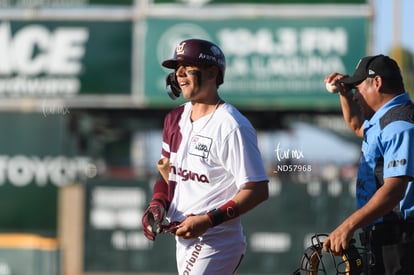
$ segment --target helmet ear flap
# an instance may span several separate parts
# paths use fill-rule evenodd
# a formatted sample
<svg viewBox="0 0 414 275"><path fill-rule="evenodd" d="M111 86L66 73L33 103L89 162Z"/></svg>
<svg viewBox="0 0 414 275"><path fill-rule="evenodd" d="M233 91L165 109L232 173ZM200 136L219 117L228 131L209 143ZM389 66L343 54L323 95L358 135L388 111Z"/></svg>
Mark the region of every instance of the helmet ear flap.
<svg viewBox="0 0 414 275"><path fill-rule="evenodd" d="M175 73L173 72L169 74L168 74L166 78L166 91L170 98L174 100L178 98L180 96L181 92L181 90L178 84Z"/></svg>

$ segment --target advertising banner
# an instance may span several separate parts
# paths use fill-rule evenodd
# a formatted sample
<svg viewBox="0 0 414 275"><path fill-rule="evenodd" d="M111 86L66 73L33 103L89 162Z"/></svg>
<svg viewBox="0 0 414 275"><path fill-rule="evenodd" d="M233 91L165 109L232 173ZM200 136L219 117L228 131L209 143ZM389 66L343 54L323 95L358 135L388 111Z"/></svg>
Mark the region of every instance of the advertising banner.
<svg viewBox="0 0 414 275"><path fill-rule="evenodd" d="M70 146L73 142L66 129L68 116L47 114L29 113L2 113L0 115L0 127L2 134L0 138L1 147L0 152L0 219L2 223L1 230L7 232L33 232L55 236L57 223L57 189L61 186L83 180L87 177L86 170L91 162L90 157L70 154Z"/></svg>
<svg viewBox="0 0 414 275"><path fill-rule="evenodd" d="M172 235L157 236L157 242L150 242L143 234L140 221L148 202L149 183L141 180L98 180L89 180L85 186L86 190L85 213L85 256L84 263L86 272L140 272L144 271L159 272L173 272L175 265L175 241Z"/></svg>
<svg viewBox="0 0 414 275"><path fill-rule="evenodd" d="M156 3L183 3L199 5L200 4L242 4L246 3L251 4L362 4L367 2L367 0L201 0L203 1L197 0L152 0ZM101 0L99 1L105 1ZM95 0L98 1L100 0Z"/></svg>
<svg viewBox="0 0 414 275"><path fill-rule="evenodd" d="M172 103L164 92L166 75L169 71L161 67L162 60L172 57L176 45L182 40L190 38L200 38L213 41L222 49L226 57L227 65L224 84L218 89L223 98L237 105L247 108L267 108L277 107L281 109L304 108L314 109L338 107L338 100L326 92L323 80L326 75L334 71L352 73L356 62L366 53L368 22L366 17L303 19L297 18L252 18L205 20L192 20L148 18L147 23L145 59L145 96L151 104Z"/></svg>
<svg viewBox="0 0 414 275"><path fill-rule="evenodd" d="M132 36L132 23L128 21L99 21L95 22L85 21L6 21L0 20L0 97L23 98L63 98L81 95L130 94L131 90L131 58Z"/></svg>
<svg viewBox="0 0 414 275"><path fill-rule="evenodd" d="M47 7L60 8L83 7L89 5L89 6L94 5L133 5L134 0L0 0L0 8L36 8Z"/></svg>

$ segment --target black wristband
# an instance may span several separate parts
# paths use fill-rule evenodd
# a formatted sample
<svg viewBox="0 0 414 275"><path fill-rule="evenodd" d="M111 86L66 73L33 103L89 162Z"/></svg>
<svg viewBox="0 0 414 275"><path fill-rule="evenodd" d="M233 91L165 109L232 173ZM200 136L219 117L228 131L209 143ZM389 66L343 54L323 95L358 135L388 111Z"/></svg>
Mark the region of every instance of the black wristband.
<svg viewBox="0 0 414 275"><path fill-rule="evenodd" d="M218 225L224 222L225 217L225 213L219 208L220 209L215 209L207 213L211 221L213 226L214 226Z"/></svg>
<svg viewBox="0 0 414 275"><path fill-rule="evenodd" d="M232 200L230 200L219 208L211 211L207 213L208 217L209 217L212 224L214 226L218 225L224 222L237 217L240 215L237 204Z"/></svg>

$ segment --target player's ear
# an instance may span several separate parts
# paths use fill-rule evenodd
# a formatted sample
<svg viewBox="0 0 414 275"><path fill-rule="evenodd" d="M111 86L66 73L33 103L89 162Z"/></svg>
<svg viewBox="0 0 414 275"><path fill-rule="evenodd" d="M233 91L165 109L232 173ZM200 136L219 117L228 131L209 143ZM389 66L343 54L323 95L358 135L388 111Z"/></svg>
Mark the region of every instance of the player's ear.
<svg viewBox="0 0 414 275"><path fill-rule="evenodd" d="M209 68L208 66L207 72L207 76L209 80L215 80L218 76L219 71L218 67L214 66L210 66Z"/></svg>

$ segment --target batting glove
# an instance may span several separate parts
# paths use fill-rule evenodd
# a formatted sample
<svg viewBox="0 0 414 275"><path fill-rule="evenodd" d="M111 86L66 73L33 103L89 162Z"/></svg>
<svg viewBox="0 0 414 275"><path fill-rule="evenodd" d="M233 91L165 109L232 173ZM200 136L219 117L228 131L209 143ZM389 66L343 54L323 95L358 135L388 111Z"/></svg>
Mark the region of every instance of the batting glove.
<svg viewBox="0 0 414 275"><path fill-rule="evenodd" d="M163 201L155 199L150 202L142 218L142 229L143 227L145 237L152 241L154 241L157 234L161 233L161 224L163 223L165 216L165 211L166 213L165 207Z"/></svg>

